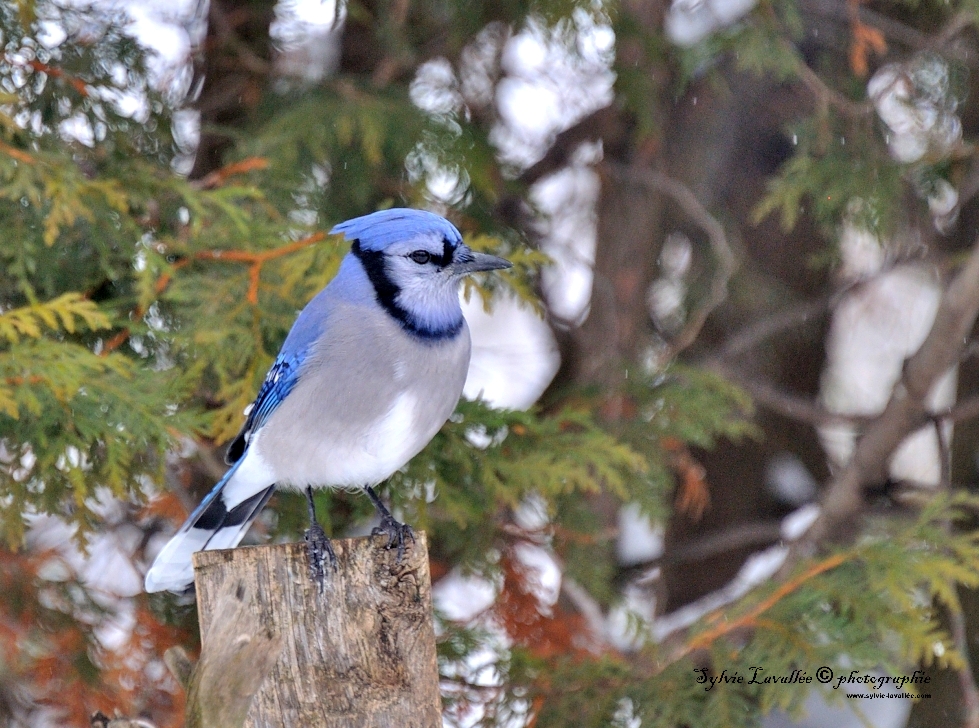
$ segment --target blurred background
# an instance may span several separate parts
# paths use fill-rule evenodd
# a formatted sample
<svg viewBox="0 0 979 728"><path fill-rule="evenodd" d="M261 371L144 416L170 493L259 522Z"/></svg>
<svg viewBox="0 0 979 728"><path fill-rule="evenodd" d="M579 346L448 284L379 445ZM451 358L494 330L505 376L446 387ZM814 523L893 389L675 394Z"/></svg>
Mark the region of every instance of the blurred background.
<svg viewBox="0 0 979 728"><path fill-rule="evenodd" d="M972 530L979 456L977 339L941 329L950 283L967 260L979 228L976 88L979 6L969 2L825 0L210 0L20 0L0 5L0 332L0 726L88 726L93 712L144 719L159 728L183 725L184 693L162 662L167 647L199 648L193 596L142 594L142 576L156 553L223 472L222 455L297 312L333 276L346 245L324 233L341 220L391 206L424 207L449 217L474 247L510 257L514 272L469 284L462 294L475 345L463 404L435 441L384 488L402 518L429 531L446 726L979 726L979 695L972 669L979 626L979 550ZM830 683L702 686L696 670L748 674L752 665L776 676L828 666L839 674L903 675L926 669L928 698L852 700ZM902 424L897 447L861 456L861 439L910 380L906 364L931 333L952 353L916 397L925 413ZM333 537L370 533L371 505L356 493L321 493L318 506ZM300 539L306 512L300 498L280 493L252 531L249 543ZM856 466L861 468L846 513L826 509Z"/></svg>

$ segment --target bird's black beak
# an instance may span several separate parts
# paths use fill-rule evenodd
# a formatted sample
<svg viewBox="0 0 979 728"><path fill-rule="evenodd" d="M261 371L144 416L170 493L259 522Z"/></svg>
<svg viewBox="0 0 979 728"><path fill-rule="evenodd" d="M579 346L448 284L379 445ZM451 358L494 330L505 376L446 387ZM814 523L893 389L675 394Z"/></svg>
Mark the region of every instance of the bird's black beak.
<svg viewBox="0 0 979 728"><path fill-rule="evenodd" d="M513 263L503 258L469 250L458 250L450 268L455 275L465 275L477 272L511 268Z"/></svg>

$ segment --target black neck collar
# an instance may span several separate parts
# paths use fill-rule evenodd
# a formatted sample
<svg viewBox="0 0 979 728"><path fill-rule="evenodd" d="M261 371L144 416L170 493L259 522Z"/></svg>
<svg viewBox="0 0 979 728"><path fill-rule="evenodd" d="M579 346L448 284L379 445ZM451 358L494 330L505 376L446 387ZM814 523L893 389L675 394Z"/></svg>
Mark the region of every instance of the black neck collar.
<svg viewBox="0 0 979 728"><path fill-rule="evenodd" d="M384 252L365 250L361 247L359 240L354 240L351 247L351 252L361 263L374 290L378 302L401 326L407 332L426 341L435 341L454 338L461 330L464 322L462 318L447 327L432 327L424 323L398 303L397 299L400 289L387 275Z"/></svg>

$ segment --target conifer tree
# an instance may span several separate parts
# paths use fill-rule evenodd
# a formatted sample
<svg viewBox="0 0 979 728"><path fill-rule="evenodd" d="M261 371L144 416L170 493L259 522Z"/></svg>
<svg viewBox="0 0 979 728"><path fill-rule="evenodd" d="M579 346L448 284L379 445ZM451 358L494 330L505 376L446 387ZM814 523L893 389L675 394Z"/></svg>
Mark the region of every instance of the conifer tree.
<svg viewBox="0 0 979 728"><path fill-rule="evenodd" d="M529 411L506 411L466 400L426 450L383 487L408 522L429 532L435 581L453 572L485 579L493 594L486 611L465 622L437 615L447 722L462 725L752 726L774 707L796 712L813 689L842 701L832 683L743 681L707 687L698 677L806 672L932 671L936 704L959 706L958 722L979 720L967 638L979 574L974 518L975 399L929 412L928 391L959 360L963 392L975 377L971 338L979 302L979 255L973 242L976 194L972 107L960 107L974 83L976 7L938 3L869 9L859 3L780 0L734 11L715 0L695 6L616 2L349 1L324 43L336 62L294 64L303 45L273 34L274 0L214 0L206 5L205 38L188 65L166 83L155 78L124 14L105 6L22 0L0 5L0 462L0 581L0 719L11 725L87 725L93 711L146 717L159 727L182 725L183 695L161 662L168 646L195 644L194 613L187 601L138 589L149 556L221 474L221 450L233 435L298 311L335 273L346 246L326 232L337 221L393 205L430 207L451 217L473 247L507 256L516 265L501 283L476 283L467 291L488 305L513 297L548 320L563 356L557 378ZM935 318L879 412L835 411L817 394L831 313L845 294L836 276L855 233L870 237L885 260L923 262L936 275ZM575 210L547 210L539 190L563 173L596 180L594 284L587 316L565 319L547 290L546 230ZM606 99L559 95L571 108L541 147L514 157L520 139L503 91L521 80L515 45L523 33L572 70L613 77ZM789 510L765 494L764 464L784 449L821 477L818 514L801 535L779 521ZM889 479L888 460L907 434L931 426L939 447L940 482L929 488ZM627 562L615 548L624 507L666 529L664 554ZM305 511L300 499L280 493L253 531L254 540L300 537ZM369 519L371 505L354 493L318 494L328 533L341 535ZM858 432L850 459L829 468L815 428L844 424ZM754 550L774 545L769 579L717 593ZM557 596L543 590L527 549L548 554L562 574ZM666 614L711 592L717 605L683 622ZM200 118L200 139L191 145L174 128L189 111ZM129 561L104 580L106 536ZM590 47L603 32L614 44Z"/></svg>

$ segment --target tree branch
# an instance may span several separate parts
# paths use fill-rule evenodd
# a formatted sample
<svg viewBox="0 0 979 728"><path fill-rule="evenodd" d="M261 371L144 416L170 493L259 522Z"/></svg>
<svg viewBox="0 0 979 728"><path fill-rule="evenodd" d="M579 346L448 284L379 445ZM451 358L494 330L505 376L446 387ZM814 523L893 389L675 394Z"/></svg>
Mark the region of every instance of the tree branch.
<svg viewBox="0 0 979 728"><path fill-rule="evenodd" d="M704 621L713 626L695 636L685 643L674 649L663 659L657 661L652 667L653 675L657 674L670 665L694 653L708 648L718 639L740 630L752 630L757 624L759 617L783 599L796 591L818 575L837 567L852 556L847 553L838 553L817 562L804 571L783 582L772 594L752 607L748 612L734 619L724 619L724 608L716 611L706 617Z"/></svg>
<svg viewBox="0 0 979 728"><path fill-rule="evenodd" d="M979 314L979 241L977 239L964 266L945 291L931 329L918 351L906 361L901 379L894 386L890 400L882 413L872 421L857 445L851 461L830 483L825 492L820 516L802 539L794 545L783 571L800 558L813 552L818 544L835 534L839 527L857 515L863 503L862 488L885 477L888 459L901 442L910 434L928 421L930 417L925 400L932 387L958 359Z"/></svg>
<svg viewBox="0 0 979 728"><path fill-rule="evenodd" d="M872 416L835 413L808 399L780 389L771 383L751 378L729 360L748 354L754 348L771 337L804 323L826 311L844 290L820 300L803 302L753 323L729 337L717 352L704 360L702 365L737 384L749 393L756 404L786 418L815 426L846 424L864 426L875 420ZM936 412L933 416L936 421L947 423L961 422L979 418L979 394L960 401L943 412ZM962 360L969 354L973 344L963 347Z"/></svg>
<svg viewBox="0 0 979 728"><path fill-rule="evenodd" d="M706 233L717 265L708 295L692 313L684 327L670 343L667 358L671 359L687 348L695 341L708 317L727 297L727 285L737 266L737 260L728 242L723 226L705 208L690 189L680 182L659 171L635 166L624 167L612 165L613 171L635 183L642 184L671 198L695 224Z"/></svg>
<svg viewBox="0 0 979 728"><path fill-rule="evenodd" d="M744 354L771 337L794 327L802 325L826 313L836 295L817 300L802 302L755 321L727 338L719 352L708 360L707 365L711 366L716 359L731 359Z"/></svg>
<svg viewBox="0 0 979 728"><path fill-rule="evenodd" d="M772 580L783 583L772 595L735 620L721 620L721 611L705 619L717 625L691 638L687 629L677 631L670 636L665 655L650 667L656 675L671 664L709 646L718 638L738 630L752 629L763 612L813 577L837 566L848 558L847 554L839 553L819 561L799 575L795 568L801 560L814 555L818 546L827 540L837 536L841 526L853 522L864 504L863 488L884 477L889 457L906 437L935 417L926 407L926 397L934 385L960 358L979 313L979 239L977 239L964 266L945 290L932 327L918 351L906 361L902 377L894 386L890 400L882 413L870 421L849 464L832 479L824 491L820 514L808 531L790 545L788 556ZM979 409L979 404L970 402L970 407Z"/></svg>
<svg viewBox="0 0 979 728"><path fill-rule="evenodd" d="M948 42L963 29L960 16L955 16L947 26L933 35L929 35L861 4L855 11L860 22L880 30L889 40L893 40L913 50L935 50L947 57L974 68L979 66L979 62L974 55ZM806 13L848 22L851 16L851 11L846 4L832 0L803 0L800 4L802 10Z"/></svg>
<svg viewBox="0 0 979 728"><path fill-rule="evenodd" d="M979 395L968 398L959 402L945 413L941 416L943 420L955 423L970 420L979 417Z"/></svg>
<svg viewBox="0 0 979 728"><path fill-rule="evenodd" d="M209 21L213 25L216 35L222 43L232 49L241 65L246 69L258 75L266 76L271 73L272 67L270 63L253 52L238 36L230 19L217 2L210 2L209 7Z"/></svg>
<svg viewBox="0 0 979 728"><path fill-rule="evenodd" d="M770 383L748 377L738 368L719 360L712 360L707 367L738 385L749 393L756 404L788 419L816 426L847 424L864 425L873 421L874 417L836 413L827 409L807 398L784 391Z"/></svg>
<svg viewBox="0 0 979 728"><path fill-rule="evenodd" d="M797 65L797 71L800 79L803 83L813 94L821 104L833 106L846 115L855 118L859 118L871 114L874 108L872 103L868 101L862 102L853 101L826 84L819 75L812 70L800 56Z"/></svg>
<svg viewBox="0 0 979 728"><path fill-rule="evenodd" d="M607 145L620 143L627 133L627 126L619 109L613 106L607 106L586 116L572 126L558 134L543 157L519 176L518 180L521 184L529 186L543 178L568 166L575 152L582 143L601 140Z"/></svg>
<svg viewBox="0 0 979 728"><path fill-rule="evenodd" d="M712 532L700 538L691 539L678 543L667 553L660 557L620 568L616 578L619 582L628 582L637 576L645 574L658 567L688 563L699 561L740 548L751 547L767 547L782 540L782 524L777 521L767 522L759 521L737 524L726 529Z"/></svg>

